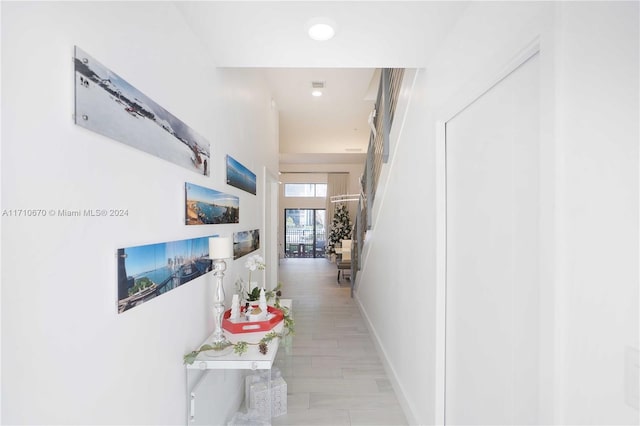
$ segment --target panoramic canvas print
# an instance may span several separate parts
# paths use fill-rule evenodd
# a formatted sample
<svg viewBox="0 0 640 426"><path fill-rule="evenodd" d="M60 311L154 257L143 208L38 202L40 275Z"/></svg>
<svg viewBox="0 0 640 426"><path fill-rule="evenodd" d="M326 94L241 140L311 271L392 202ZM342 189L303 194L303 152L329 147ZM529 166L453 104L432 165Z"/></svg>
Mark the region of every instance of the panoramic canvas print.
<svg viewBox="0 0 640 426"><path fill-rule="evenodd" d="M211 267L211 261L208 257L210 236L192 239L123 248L118 249L118 312L120 313L139 305L180 286L210 271Z"/></svg>
<svg viewBox="0 0 640 426"><path fill-rule="evenodd" d="M222 224L239 223L239 197L227 194L190 183L185 183L185 225Z"/></svg>
<svg viewBox="0 0 640 426"><path fill-rule="evenodd" d="M259 233L259 229L255 229L255 230L236 232L233 237L234 259L237 259L243 256L256 250L260 248Z"/></svg>
<svg viewBox="0 0 640 426"><path fill-rule="evenodd" d="M210 144L199 134L120 77L79 48L75 46L75 120L76 124L108 137L206 176L210 176Z"/></svg>
<svg viewBox="0 0 640 426"><path fill-rule="evenodd" d="M226 156L227 176L227 183L231 185L255 195L256 193L256 175L253 173L243 165L228 155Z"/></svg>

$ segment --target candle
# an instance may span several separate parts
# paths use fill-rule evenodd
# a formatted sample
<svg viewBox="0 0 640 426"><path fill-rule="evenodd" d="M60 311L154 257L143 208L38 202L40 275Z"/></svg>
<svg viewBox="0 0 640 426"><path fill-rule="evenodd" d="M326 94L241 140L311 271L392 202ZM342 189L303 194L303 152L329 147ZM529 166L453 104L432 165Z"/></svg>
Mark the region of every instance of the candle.
<svg viewBox="0 0 640 426"><path fill-rule="evenodd" d="M228 259L234 257L233 250L233 242L232 238L228 237L213 237L209 239L209 259Z"/></svg>

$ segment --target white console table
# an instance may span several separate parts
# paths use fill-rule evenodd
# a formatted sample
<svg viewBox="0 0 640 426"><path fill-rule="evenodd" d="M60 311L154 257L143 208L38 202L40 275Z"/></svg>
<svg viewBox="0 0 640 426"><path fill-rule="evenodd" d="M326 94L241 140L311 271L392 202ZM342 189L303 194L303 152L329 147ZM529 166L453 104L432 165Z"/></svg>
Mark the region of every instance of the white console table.
<svg viewBox="0 0 640 426"><path fill-rule="evenodd" d="M268 349L266 354L260 354L258 345L252 344L248 345L247 351L240 355L235 353L232 348L222 355L214 355L207 352L200 353L192 364L186 364L188 406L187 407L187 425L208 424L195 416L202 411L197 406L212 403L205 398L200 398L196 389L209 370L258 370L265 374L269 384L271 376L270 371L277 353L280 342L278 337L268 343ZM280 334L284 328L284 321L280 321L272 330L265 332L240 333L236 334L225 331L225 337L234 344L240 341L251 343L257 343L268 333L274 331ZM280 305L289 309L291 315L292 299L280 299ZM212 336L210 335L199 347L212 341Z"/></svg>

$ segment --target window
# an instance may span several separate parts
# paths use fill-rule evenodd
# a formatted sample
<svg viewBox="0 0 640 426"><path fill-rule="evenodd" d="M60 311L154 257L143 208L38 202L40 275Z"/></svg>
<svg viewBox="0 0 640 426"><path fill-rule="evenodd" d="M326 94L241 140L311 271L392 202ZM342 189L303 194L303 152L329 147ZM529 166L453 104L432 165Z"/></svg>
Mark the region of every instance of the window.
<svg viewBox="0 0 640 426"><path fill-rule="evenodd" d="M285 197L326 197L327 189L327 184L323 184L293 183L286 183L284 189L284 193Z"/></svg>
<svg viewBox="0 0 640 426"><path fill-rule="evenodd" d="M323 209L285 209L285 257L294 257L319 258L325 257L326 240L325 235L325 221L326 211Z"/></svg>
<svg viewBox="0 0 640 426"><path fill-rule="evenodd" d="M327 184L315 184L316 196L317 197L325 197L326 199L327 191Z"/></svg>

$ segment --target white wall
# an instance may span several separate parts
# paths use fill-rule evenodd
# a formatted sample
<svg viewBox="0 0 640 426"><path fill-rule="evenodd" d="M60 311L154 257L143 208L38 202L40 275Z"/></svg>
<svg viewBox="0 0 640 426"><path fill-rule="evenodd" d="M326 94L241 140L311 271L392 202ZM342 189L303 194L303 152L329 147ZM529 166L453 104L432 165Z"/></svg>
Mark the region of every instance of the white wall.
<svg viewBox="0 0 640 426"><path fill-rule="evenodd" d="M569 424L635 424L639 423L638 410L625 405L625 378L639 382L625 371L625 353L627 346L639 350L638 307L639 287L638 264L638 185L639 101L640 49L638 28L640 5L636 2L623 4L600 3L587 5L563 3L557 9L558 47L557 102L557 139L564 147L563 170L563 256L564 276L561 299L564 315L560 318L563 342L562 367L564 410L563 422Z"/></svg>
<svg viewBox="0 0 640 426"><path fill-rule="evenodd" d="M356 296L379 344L400 401L411 424L432 424L434 392L433 387L434 343L433 310L435 267L435 190L432 176L428 176L434 170L434 155L429 152L431 147L424 143L428 128L424 115L428 99L426 91L424 74L420 71L411 95L411 107L406 116L401 140L393 139L389 164L384 166L375 200L373 217L375 222L371 230L367 232L364 246L362 270L357 275ZM397 112L393 124L399 126L403 117Z"/></svg>
<svg viewBox="0 0 640 426"><path fill-rule="evenodd" d="M441 420L437 385L441 372L436 369L440 355L437 308L440 248L437 243L439 226L437 174L437 124L477 95L514 57L537 38L540 49L542 97L541 125L542 205L541 219L542 277L540 284L542 315L540 340L542 345L540 421L545 424L637 424L639 412L624 404L624 349L638 345L638 3L477 2L469 6L428 68L417 72L412 91L403 92L401 103L409 103L406 115L396 116L392 133L392 157L383 169L381 188L375 199L373 229L367 234L363 269L357 276L357 298L371 326L409 419L415 424L431 424Z"/></svg>
<svg viewBox="0 0 640 426"><path fill-rule="evenodd" d="M116 248L218 234L262 227L263 183L259 181L257 197L225 185L224 156L229 153L260 176L264 166L277 171L277 150L270 99L261 75L253 71L216 70L207 55L170 2L70 2L14 3L2 2L2 209L68 209L115 208L128 209L129 216L116 218L68 217L2 217L2 422L6 424L184 424L186 411L185 374L181 356L196 347L211 331L212 278L207 275L122 314L116 314ZM79 127L73 124L73 45L78 45L204 136L212 145L211 177L205 177ZM184 183L188 181L240 196L240 224L192 227L183 226ZM236 277L245 273L240 261L230 263L226 283L228 299ZM224 411L230 398L228 389L215 404ZM228 381L221 386L235 387Z"/></svg>

